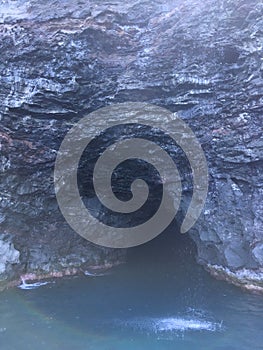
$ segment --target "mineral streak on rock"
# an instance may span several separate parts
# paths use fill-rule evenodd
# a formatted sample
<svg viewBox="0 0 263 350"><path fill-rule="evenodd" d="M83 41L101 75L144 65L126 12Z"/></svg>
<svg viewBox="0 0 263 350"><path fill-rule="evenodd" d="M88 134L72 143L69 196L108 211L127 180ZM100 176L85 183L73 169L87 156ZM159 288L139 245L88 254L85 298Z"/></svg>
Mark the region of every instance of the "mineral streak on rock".
<svg viewBox="0 0 263 350"><path fill-rule="evenodd" d="M70 230L59 212L54 192L52 177L56 153L63 138L72 125L86 113L110 104L129 101L143 101L165 107L181 116L194 131L203 147L209 164L210 184L206 207L196 226L189 232L197 244L198 261L207 266L218 266L237 278L244 269L251 272L250 285L259 286L258 278L253 278L263 268L263 227L262 223L263 203L263 159L262 108L263 82L262 78L263 6L261 1L192 0L124 1L40 1L9 0L0 3L0 98L0 137L1 143L0 166L0 213L1 231L13 239L9 245L21 254L5 262L6 269L1 275L2 279L9 275L34 272L43 273L74 267L116 263L123 259L124 252L93 246ZM184 198L191 196L191 183L187 180L187 164L178 155L184 178Z"/></svg>

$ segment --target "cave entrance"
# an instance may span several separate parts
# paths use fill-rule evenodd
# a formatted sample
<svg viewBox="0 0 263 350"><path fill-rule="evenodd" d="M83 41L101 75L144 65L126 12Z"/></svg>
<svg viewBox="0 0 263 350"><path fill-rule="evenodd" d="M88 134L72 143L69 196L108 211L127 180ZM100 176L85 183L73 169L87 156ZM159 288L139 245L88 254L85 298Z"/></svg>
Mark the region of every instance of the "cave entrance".
<svg viewBox="0 0 263 350"><path fill-rule="evenodd" d="M165 231L152 240L142 245L128 249L127 254L127 263L136 265L140 263L143 267L143 264L149 265L150 264L159 265L160 267L171 266L171 265L179 267L185 266L196 265L196 258L197 250L196 245L188 233L182 234L180 232L180 228L176 222L176 220L174 220Z"/></svg>

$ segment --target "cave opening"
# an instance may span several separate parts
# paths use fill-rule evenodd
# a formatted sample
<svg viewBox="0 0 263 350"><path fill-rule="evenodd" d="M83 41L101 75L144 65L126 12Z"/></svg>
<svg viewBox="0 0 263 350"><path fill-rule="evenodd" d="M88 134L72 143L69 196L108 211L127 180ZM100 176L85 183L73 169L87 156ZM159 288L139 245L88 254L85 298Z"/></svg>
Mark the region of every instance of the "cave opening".
<svg viewBox="0 0 263 350"><path fill-rule="evenodd" d="M195 243L189 234L190 233L181 234L179 224L174 220L165 231L150 241L142 245L130 248L127 251L127 263L137 266L150 265L158 266L164 269L166 264L168 269L171 264L174 268L174 274L178 269L181 270L187 266L196 265L197 248Z"/></svg>

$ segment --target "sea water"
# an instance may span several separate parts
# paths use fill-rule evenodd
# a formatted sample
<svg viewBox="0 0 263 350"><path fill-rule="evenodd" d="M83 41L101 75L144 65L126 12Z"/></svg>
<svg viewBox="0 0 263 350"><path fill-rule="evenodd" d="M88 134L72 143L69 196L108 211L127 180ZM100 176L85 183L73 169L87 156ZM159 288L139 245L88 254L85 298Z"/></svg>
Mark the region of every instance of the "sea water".
<svg viewBox="0 0 263 350"><path fill-rule="evenodd" d="M195 248L188 237L173 233L166 234L143 246L128 250L127 262L105 273L95 274L91 271L87 271L85 276L73 277L54 280L45 285L37 284L24 289L14 288L0 294L0 350L56 349L65 350L69 349L122 350L160 350L164 349L195 350L240 350L263 349L263 296L250 294L224 282L215 280L195 262Z"/></svg>

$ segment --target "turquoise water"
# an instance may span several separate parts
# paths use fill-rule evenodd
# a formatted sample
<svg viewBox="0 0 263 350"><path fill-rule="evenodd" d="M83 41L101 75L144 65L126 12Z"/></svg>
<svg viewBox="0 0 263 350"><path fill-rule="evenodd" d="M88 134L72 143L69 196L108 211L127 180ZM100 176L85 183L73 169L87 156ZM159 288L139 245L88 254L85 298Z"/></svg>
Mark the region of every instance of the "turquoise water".
<svg viewBox="0 0 263 350"><path fill-rule="evenodd" d="M0 296L0 350L28 349L55 349L138 350L151 349L224 350L263 349L263 297L246 293L224 282L215 280L194 262L194 248L186 236L182 238L175 235L164 235L142 247L130 249L128 256L128 263L115 268L106 275L94 277L90 276L61 279L33 290L22 290L17 288L3 292Z"/></svg>

